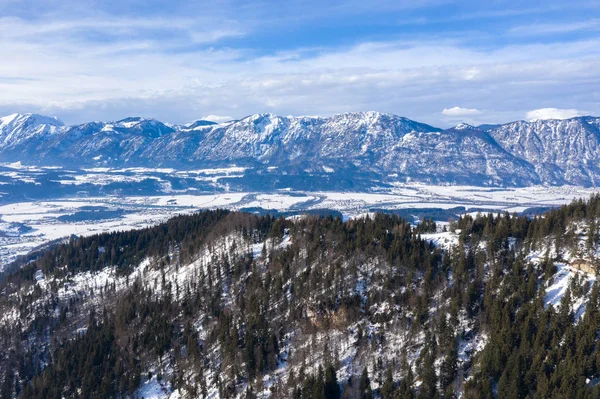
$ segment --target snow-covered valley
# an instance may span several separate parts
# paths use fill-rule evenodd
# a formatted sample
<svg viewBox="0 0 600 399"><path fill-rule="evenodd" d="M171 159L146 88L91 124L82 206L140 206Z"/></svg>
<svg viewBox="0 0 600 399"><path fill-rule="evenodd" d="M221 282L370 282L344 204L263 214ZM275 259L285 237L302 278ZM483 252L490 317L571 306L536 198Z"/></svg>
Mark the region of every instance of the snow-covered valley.
<svg viewBox="0 0 600 399"><path fill-rule="evenodd" d="M188 214L203 209L225 208L260 213L282 214L286 216L307 213L334 213L346 219L378 211L398 213L411 221L418 221L425 215L444 222L461 214L483 212L533 212L570 203L573 199L589 197L597 189L571 186L537 186L518 188L505 188L447 185L430 185L419 183L397 183L385 188L375 186L367 191L301 191L288 188L266 191L244 191L242 186L233 191L228 182L233 178L243 178L246 169L238 167L184 171L169 169L96 169L76 171L54 168L27 167L19 164L9 164L0 173L0 177L6 180L0 187L0 232L0 269L15 258L43 245L74 235L88 235L111 231L121 231L145 227L157 224L179 214ZM170 179L191 179L209 185L201 188L187 186L179 189L173 189ZM22 192L22 184L35 189L47 185L50 180L55 186L49 190L45 188L32 199ZM149 181L155 183L159 188L145 191L141 186ZM124 192L117 187L128 186L129 190Z"/></svg>

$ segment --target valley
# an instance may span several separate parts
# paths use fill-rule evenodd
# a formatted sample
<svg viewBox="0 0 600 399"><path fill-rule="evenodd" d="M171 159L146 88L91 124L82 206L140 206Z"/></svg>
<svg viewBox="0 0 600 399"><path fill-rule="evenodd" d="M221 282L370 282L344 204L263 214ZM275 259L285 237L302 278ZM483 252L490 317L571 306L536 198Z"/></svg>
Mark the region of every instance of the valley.
<svg viewBox="0 0 600 399"><path fill-rule="evenodd" d="M224 208L262 214L266 213L289 216L307 213L339 215L346 219L378 211L394 212L413 222L429 216L441 223L465 213L489 212L532 213L569 203L574 199L587 198L597 190L593 188L570 186L541 186L506 188L396 182L385 187L374 186L364 191L315 191L287 188L260 191L260 185L232 183L232 179L243 180L252 170L234 166L224 168L184 171L168 169L134 168L102 168L83 170L73 170L56 167L49 168L29 167L17 163L2 166L0 177L5 181L0 187L0 269L18 257L47 244L69 237L135 229L155 225L179 214L189 214L204 209ZM29 187L31 194L24 194L23 186ZM52 189L39 188L52 185Z"/></svg>

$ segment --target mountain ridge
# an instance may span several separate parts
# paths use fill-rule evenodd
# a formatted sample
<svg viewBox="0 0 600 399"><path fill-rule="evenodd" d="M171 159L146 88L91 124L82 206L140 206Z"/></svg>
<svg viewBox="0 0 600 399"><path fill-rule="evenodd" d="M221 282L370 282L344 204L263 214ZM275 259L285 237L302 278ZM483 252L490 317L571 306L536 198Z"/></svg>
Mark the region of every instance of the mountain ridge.
<svg viewBox="0 0 600 399"><path fill-rule="evenodd" d="M476 127L462 123L452 128L442 129L393 114L369 111L341 113L330 117L282 116L271 113L261 113L222 123L198 120L187 125L170 125L152 118L130 117L113 122L90 122L66 127L59 119L33 114L15 114L0 118L0 160L7 162L19 161L43 165L74 166L127 166L146 167L165 166L183 169L205 166L239 165L260 169L276 166L293 174L311 174L317 170L332 169L339 175L350 178L355 173L367 173L388 182L390 175L401 181L502 186L524 186L536 184L598 186L600 180L600 118L589 116L558 120L517 121L499 125L483 125Z"/></svg>

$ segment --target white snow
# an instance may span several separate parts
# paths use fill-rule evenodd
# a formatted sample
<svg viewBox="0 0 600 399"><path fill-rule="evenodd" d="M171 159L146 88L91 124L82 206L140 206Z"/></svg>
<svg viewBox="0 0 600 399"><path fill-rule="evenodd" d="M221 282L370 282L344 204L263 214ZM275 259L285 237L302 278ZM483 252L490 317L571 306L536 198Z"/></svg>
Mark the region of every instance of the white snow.
<svg viewBox="0 0 600 399"><path fill-rule="evenodd" d="M458 234L449 231L446 232L422 234L421 238L427 241L432 243L436 246L445 249L450 249L458 244Z"/></svg>
<svg viewBox="0 0 600 399"><path fill-rule="evenodd" d="M147 380L143 382L141 386L136 393L136 397L147 399L169 399L177 397L176 394L171 391L168 386L164 381L158 381L154 375L151 380Z"/></svg>
<svg viewBox="0 0 600 399"><path fill-rule="evenodd" d="M0 206L1 223L0 230L10 237L0 239L0 268L18 255L26 253L38 246L69 235L88 235L102 232L140 228L159 223L177 214L194 212L200 209L222 207L232 209L255 207L280 211L330 209L340 211L345 219L373 213L372 208L390 209L435 208L448 209L464 205L467 213L476 213L475 209L513 211L539 206L556 206L569 203L576 198L585 198L598 190L578 187L545 187L511 188L499 189L468 186L436 186L410 183L397 185L392 188L370 193L348 192L295 192L291 190L280 190L275 193L232 192L194 195L174 192L169 195L143 196L114 196L79 198L64 198L51 201L31 201L6 204ZM155 175L147 175L138 168L129 168L128 172L137 171L131 175L115 174L108 173L105 168L98 168L87 174L75 174L74 179L64 184L96 183L102 181L137 181L143 178L161 179ZM110 210L122 209L125 213L120 217L109 220L74 222L60 221L59 217L76 213L84 206L100 206ZM233 167L218 169L205 169L184 172L204 179L212 179L222 173L241 173L245 168ZM456 243L456 237L449 233L422 236L437 245L450 246ZM11 223L23 223L34 230L26 233L14 235ZM21 179L35 179L30 175L25 175L19 164L12 164L15 174L10 176ZM171 169L151 169L152 173L167 173Z"/></svg>

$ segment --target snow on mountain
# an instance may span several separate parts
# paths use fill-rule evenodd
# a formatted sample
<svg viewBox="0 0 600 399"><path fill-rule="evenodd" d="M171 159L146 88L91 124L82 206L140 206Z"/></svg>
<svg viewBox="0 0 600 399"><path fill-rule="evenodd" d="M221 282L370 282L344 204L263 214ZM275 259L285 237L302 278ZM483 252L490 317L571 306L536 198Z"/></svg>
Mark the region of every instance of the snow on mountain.
<svg viewBox="0 0 600 399"><path fill-rule="evenodd" d="M58 133L64 125L62 121L54 117L50 117L34 114L14 114L4 117L0 117L0 149L14 148L30 140L37 139L44 139L48 136Z"/></svg>
<svg viewBox="0 0 600 399"><path fill-rule="evenodd" d="M474 127L468 124L462 123L460 123L453 128L456 130L465 130L474 129Z"/></svg>
<svg viewBox="0 0 600 399"><path fill-rule="evenodd" d="M147 159L154 159L159 165L170 165L184 161L188 164L196 163L258 165L280 166L286 170L315 171L330 170L332 165L346 169L354 169L364 167L365 171L373 169L370 165L380 158L408 132L436 132L441 130L436 128L393 115L371 112L342 114L329 118L307 117L284 117L272 114L255 114L231 123L216 125L208 129L177 132L168 137L162 137L151 144L142 155ZM379 170L381 166L373 165L375 170Z"/></svg>
<svg viewBox="0 0 600 399"><path fill-rule="evenodd" d="M137 134L146 136L152 138L157 138L171 133L175 131L173 128L169 127L161 122L151 118L147 119L139 117L131 117L120 120L114 123L114 129L125 134Z"/></svg>
<svg viewBox="0 0 600 399"><path fill-rule="evenodd" d="M58 160L67 165L80 165L92 164L100 159L122 164L133 157L153 140L174 133L174 129L157 120L137 117L131 117L113 122L91 122L59 129L55 135L42 144L33 140L37 155L42 163L46 159Z"/></svg>
<svg viewBox="0 0 600 399"><path fill-rule="evenodd" d="M391 170L396 165L396 172L414 180L425 181L433 183L451 182L459 184L494 185L530 185L540 183L533 167L526 162L514 156L502 149L488 133L468 125L460 125L454 128L437 133L412 133L408 135L399 143L391 148L379 162L384 167Z"/></svg>
<svg viewBox="0 0 600 399"><path fill-rule="evenodd" d="M59 164L67 166L161 166L179 168L236 164L258 168L275 167L292 174L334 172L340 177L350 179L358 173L384 179L391 175L400 179L442 183L522 186L536 184L597 186L600 179L600 118L583 117L561 120L518 121L502 125L483 125L479 128L464 124L443 130L396 115L374 112L354 112L327 117L304 117L280 116L269 113L251 115L239 120L218 124L203 119L184 126L168 125L154 119L131 117L113 122L91 122L74 126L65 126L59 120L32 114L14 115L0 118L0 159L10 162L19 161Z"/></svg>
<svg viewBox="0 0 600 399"><path fill-rule="evenodd" d="M208 126L212 126L217 124L216 122L205 120L198 120L185 126L186 129L190 129L190 130L198 128L203 128Z"/></svg>
<svg viewBox="0 0 600 399"><path fill-rule="evenodd" d="M538 120L529 122L519 121L499 126L489 131L492 136L506 151L532 164L543 182L555 185L570 184L589 186L596 186L600 184L600 118L592 117L577 117L572 119L560 120Z"/></svg>

